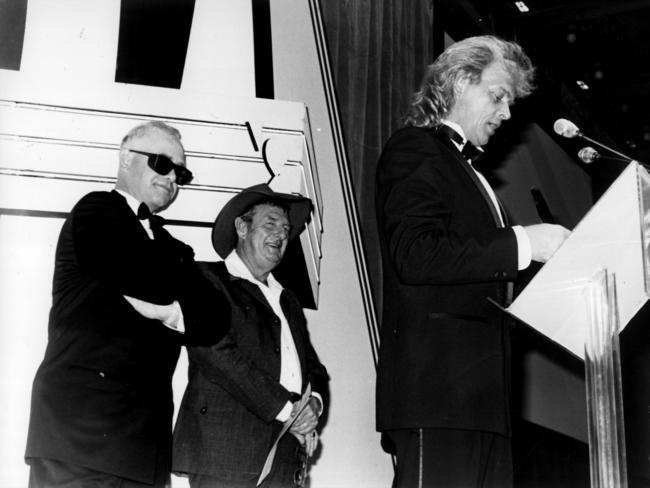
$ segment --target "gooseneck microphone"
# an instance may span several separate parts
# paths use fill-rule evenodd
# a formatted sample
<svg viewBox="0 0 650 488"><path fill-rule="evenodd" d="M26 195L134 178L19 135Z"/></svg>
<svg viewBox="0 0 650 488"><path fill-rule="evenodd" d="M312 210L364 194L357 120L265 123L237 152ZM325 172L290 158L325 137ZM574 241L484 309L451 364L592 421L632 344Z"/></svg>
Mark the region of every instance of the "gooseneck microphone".
<svg viewBox="0 0 650 488"><path fill-rule="evenodd" d="M563 137L570 138L579 137L609 152L617 155L621 157L626 161L635 161L634 159L620 152L584 135L574 123L566 119L561 118L556 120L553 126L554 131L559 135ZM580 151L579 155L580 159L587 163L591 163L601 155L592 148L587 147ZM586 161L582 158L581 154L589 156L589 155L593 156L590 161ZM588 148L592 151L587 151Z"/></svg>
<svg viewBox="0 0 650 488"><path fill-rule="evenodd" d="M604 159L620 161L629 162L630 160L629 158L625 158L609 156L605 156L600 153L590 146L586 146L578 152L578 157L583 163L588 164L593 162L598 159ZM645 164L638 162L643 166L647 168Z"/></svg>
<svg viewBox="0 0 650 488"><path fill-rule="evenodd" d="M593 147L588 146L581 149L578 153L578 158L586 164L589 164L593 162L597 159L601 157L600 153L598 153Z"/></svg>
<svg viewBox="0 0 650 488"><path fill-rule="evenodd" d="M560 118L555 121L553 128L556 133L557 134L567 138L572 138L578 136L582 136L582 134L574 123L566 119Z"/></svg>

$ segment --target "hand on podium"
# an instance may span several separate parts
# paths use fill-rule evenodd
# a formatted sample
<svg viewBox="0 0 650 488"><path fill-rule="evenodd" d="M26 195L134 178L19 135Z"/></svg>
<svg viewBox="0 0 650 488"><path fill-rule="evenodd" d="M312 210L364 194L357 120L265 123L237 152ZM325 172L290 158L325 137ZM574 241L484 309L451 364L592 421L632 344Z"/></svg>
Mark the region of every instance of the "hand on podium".
<svg viewBox="0 0 650 488"><path fill-rule="evenodd" d="M555 252L569 235L571 231L560 225L542 223L524 227L530 241L532 256L532 260L540 262L547 262Z"/></svg>

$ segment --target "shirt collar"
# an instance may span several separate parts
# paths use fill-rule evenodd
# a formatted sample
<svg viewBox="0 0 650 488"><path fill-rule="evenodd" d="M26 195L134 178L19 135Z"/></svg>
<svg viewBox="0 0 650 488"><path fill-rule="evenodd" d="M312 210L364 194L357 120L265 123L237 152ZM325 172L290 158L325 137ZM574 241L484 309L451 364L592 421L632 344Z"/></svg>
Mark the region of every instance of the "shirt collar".
<svg viewBox="0 0 650 488"><path fill-rule="evenodd" d="M236 277L247 280L254 284L278 290L283 290L282 286L276 280L271 273L268 274L267 279L267 284L262 283L253 276L249 269L238 254L234 248L224 261L227 269L230 274Z"/></svg>
<svg viewBox="0 0 650 488"><path fill-rule="evenodd" d="M461 149L467 141L467 139L461 126L458 124L454 122L444 119L440 121L442 122L441 123L449 127L459 134L462 137L463 141L462 146L461 144Z"/></svg>
<svg viewBox="0 0 650 488"><path fill-rule="evenodd" d="M126 202L137 217L138 214L138 209L140 205L140 202L134 197L130 194L122 190L116 188L115 191L121 195L126 199Z"/></svg>
<svg viewBox="0 0 650 488"><path fill-rule="evenodd" d="M453 141L452 141L461 152L468 141L461 126L457 123L445 119L441 119L441 123L449 127L458 133L462 137L463 143L460 145ZM484 152L483 146L475 146L479 151Z"/></svg>

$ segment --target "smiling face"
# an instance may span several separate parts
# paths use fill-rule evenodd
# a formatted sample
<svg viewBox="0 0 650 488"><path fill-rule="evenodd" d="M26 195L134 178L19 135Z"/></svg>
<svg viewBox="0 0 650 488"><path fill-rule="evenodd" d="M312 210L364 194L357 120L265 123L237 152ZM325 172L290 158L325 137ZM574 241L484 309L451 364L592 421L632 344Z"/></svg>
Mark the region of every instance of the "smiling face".
<svg viewBox="0 0 650 488"><path fill-rule="evenodd" d="M256 205L253 209L252 220L248 221L241 217L235 218L235 227L238 235L237 252L254 276L261 282L266 282L266 277L280 262L286 249L291 228L287 213L284 209L268 203Z"/></svg>
<svg viewBox="0 0 650 488"><path fill-rule="evenodd" d="M157 173L148 166L148 156L128 151L130 149L165 155L171 159L174 163L185 166L185 159L184 150L178 139L158 129L153 129L141 135L132 138L120 152L120 168L118 174L117 188L125 191L133 196L139 201L145 203L153 213L163 210L169 206L177 195L178 189L175 172L171 171L166 175L161 175Z"/></svg>
<svg viewBox="0 0 650 488"><path fill-rule="evenodd" d="M458 123L462 128L467 139L475 145L480 146L485 145L504 120L508 120L510 116L510 106L514 101L514 95L510 76L501 63L492 63L484 70L478 83L472 83L468 77L461 78L455 85L456 95L456 101L446 117L450 121Z"/></svg>

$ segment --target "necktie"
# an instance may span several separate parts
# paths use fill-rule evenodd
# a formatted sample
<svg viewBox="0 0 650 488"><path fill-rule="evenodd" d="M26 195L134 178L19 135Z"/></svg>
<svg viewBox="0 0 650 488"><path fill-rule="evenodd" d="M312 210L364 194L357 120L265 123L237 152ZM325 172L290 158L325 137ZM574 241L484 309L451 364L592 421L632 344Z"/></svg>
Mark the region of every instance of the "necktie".
<svg viewBox="0 0 650 488"><path fill-rule="evenodd" d="M464 141L461 135L457 133L454 129L442 123L437 129L438 132L444 134L457 144L463 147L461 153L463 157L471 163L476 162L484 153L480 150L469 141Z"/></svg>

